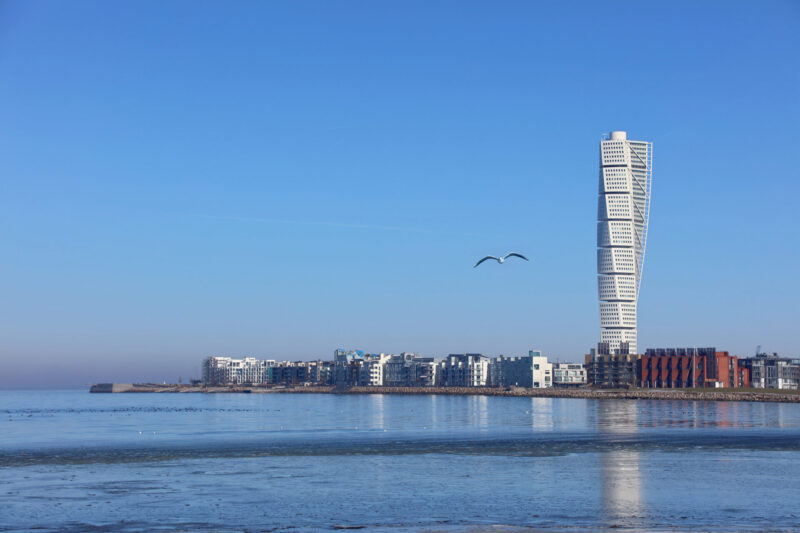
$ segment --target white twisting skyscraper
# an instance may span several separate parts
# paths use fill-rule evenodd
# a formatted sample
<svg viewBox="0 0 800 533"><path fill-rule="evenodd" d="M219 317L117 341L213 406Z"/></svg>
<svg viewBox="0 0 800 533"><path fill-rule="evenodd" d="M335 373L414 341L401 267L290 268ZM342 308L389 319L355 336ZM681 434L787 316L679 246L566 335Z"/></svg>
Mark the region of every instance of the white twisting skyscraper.
<svg viewBox="0 0 800 533"><path fill-rule="evenodd" d="M598 288L600 304L601 342L608 343L609 354L637 353L637 304L646 246L651 190L652 166L652 143L628 140L625 131L612 131L609 138L600 142L600 169L597 243L598 247Z"/></svg>

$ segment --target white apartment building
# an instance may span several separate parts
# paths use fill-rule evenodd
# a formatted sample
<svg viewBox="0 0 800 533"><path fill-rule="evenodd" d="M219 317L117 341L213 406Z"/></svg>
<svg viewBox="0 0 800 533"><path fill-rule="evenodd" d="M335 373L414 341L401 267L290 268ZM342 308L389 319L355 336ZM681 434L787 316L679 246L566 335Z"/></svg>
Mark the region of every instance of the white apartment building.
<svg viewBox="0 0 800 533"><path fill-rule="evenodd" d="M553 386L560 387L581 386L587 384L586 370L584 364L572 363L553 363Z"/></svg>
<svg viewBox="0 0 800 533"><path fill-rule="evenodd" d="M610 354L637 353L637 305L646 245L651 192L652 170L652 142L628 140L625 131L612 131L607 139L600 142L600 163L597 244L598 291L601 328L601 343L607 343Z"/></svg>
<svg viewBox="0 0 800 533"><path fill-rule="evenodd" d="M456 387L482 387L487 386L489 378L489 367L490 359L482 354L450 354L440 365L441 373L439 384L443 386Z"/></svg>
<svg viewBox="0 0 800 533"><path fill-rule="evenodd" d="M547 356L536 355L532 355L532 374L532 388L550 388L553 384L552 374L553 364L548 362ZM539 352L531 352L534 353L541 353Z"/></svg>
<svg viewBox="0 0 800 533"><path fill-rule="evenodd" d="M276 362L272 360L261 360L250 357L242 359L235 359L228 357L222 357L210 356L203 361L202 370L203 382L207 385L248 384L261 384L269 381L269 370Z"/></svg>
<svg viewBox="0 0 800 533"><path fill-rule="evenodd" d="M385 365L390 359L392 355L382 354L369 355L365 356L359 370L359 386L384 386L384 371Z"/></svg>

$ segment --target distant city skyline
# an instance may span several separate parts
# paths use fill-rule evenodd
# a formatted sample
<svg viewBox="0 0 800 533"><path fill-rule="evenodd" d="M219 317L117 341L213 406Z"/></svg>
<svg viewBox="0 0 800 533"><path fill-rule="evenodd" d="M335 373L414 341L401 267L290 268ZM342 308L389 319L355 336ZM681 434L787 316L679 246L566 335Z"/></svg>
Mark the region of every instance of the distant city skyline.
<svg viewBox="0 0 800 533"><path fill-rule="evenodd" d="M199 360L211 354L293 360L329 358L337 346L389 353L519 355L538 348L552 360L577 361L599 341L596 265L597 145L607 131L624 130L657 146L646 270L638 303L638 349L661 346L715 346L734 355L752 355L756 349L799 357L800 234L795 212L800 164L800 9L795 2L745 3L579 3L582 17L573 17L575 5L526 3L266 3L208 4L140 2L124 3L3 3L0 9L0 101L4 102L0 131L0 274L3 304L0 308L0 388L79 385L103 381L157 381L200 376ZM531 260L473 269L476 257L517 249Z"/></svg>

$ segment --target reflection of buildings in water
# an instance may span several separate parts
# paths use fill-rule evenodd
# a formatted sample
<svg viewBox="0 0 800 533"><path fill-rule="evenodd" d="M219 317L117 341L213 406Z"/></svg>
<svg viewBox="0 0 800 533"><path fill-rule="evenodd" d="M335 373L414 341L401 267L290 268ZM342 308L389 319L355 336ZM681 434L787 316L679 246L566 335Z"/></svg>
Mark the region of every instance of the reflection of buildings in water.
<svg viewBox="0 0 800 533"><path fill-rule="evenodd" d="M734 426L735 414L734 415L735 405L731 402L717 402L716 408L716 412L713 413L716 419L716 425L720 427L730 427Z"/></svg>
<svg viewBox="0 0 800 533"><path fill-rule="evenodd" d="M439 406L437 406L437 401L438 395L432 394L429 396L431 404L430 428L435 429L438 427L438 410ZM422 427L427 427L424 423Z"/></svg>
<svg viewBox="0 0 800 533"><path fill-rule="evenodd" d="M532 426L535 430L553 431L554 427L553 406L553 398L531 398L531 406L530 410Z"/></svg>
<svg viewBox="0 0 800 533"><path fill-rule="evenodd" d="M641 516L643 508L639 452L632 450L615 450L601 452L602 497L606 519L612 522L623 520L627 526L636 525L635 520ZM606 400L597 402L597 417L599 438L616 448L620 445L624 446L624 437L634 435L638 432L637 421L637 404L640 402Z"/></svg>
<svg viewBox="0 0 800 533"><path fill-rule="evenodd" d="M790 404L778 403L776 404L772 403L768 408L776 411L775 416L775 420L774 424L779 428L784 428L786 424L785 422L785 418L790 418L795 412L796 414L795 406Z"/></svg>
<svg viewBox="0 0 800 533"><path fill-rule="evenodd" d="M385 395L381 394L370 395L371 404L370 408L371 418L371 424L374 429L384 429L384 412L385 404L384 406Z"/></svg>
<svg viewBox="0 0 800 533"><path fill-rule="evenodd" d="M475 395L468 398L470 398L468 414L470 425L474 427L484 428L488 428L488 397L481 395Z"/></svg>
<svg viewBox="0 0 800 533"><path fill-rule="evenodd" d="M742 405L737 408L741 410L741 414L737 417L741 422L737 425L751 427L757 424L760 426L782 428L796 424L797 418L796 404L777 402L741 402Z"/></svg>

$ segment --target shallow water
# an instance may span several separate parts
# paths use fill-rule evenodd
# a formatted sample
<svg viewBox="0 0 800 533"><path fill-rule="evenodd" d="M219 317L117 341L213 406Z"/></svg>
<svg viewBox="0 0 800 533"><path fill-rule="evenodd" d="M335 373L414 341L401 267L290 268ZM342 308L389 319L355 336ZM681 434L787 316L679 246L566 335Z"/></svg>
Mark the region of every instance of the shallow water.
<svg viewBox="0 0 800 533"><path fill-rule="evenodd" d="M315 530L354 527L383 530L584 529L800 530L800 405L791 404L443 396L231 394L90 394L85 391L0 391L0 530L90 531Z"/></svg>

